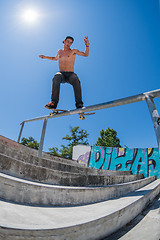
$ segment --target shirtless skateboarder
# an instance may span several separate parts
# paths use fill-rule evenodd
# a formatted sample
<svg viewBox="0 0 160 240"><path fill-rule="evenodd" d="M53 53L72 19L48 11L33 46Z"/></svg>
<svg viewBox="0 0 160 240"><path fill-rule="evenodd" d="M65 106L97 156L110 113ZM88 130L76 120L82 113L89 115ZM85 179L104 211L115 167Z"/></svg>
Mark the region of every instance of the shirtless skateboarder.
<svg viewBox="0 0 160 240"><path fill-rule="evenodd" d="M86 46L85 51L83 52L76 49L72 49L70 48L74 40L72 36L67 36L63 42L64 46L64 48L58 51L56 57L51 57L42 55L38 56L43 59L47 59L56 61L59 60L59 72L56 73L52 81L52 89L51 102L50 102L44 106L47 108L52 109L56 109L59 100L60 84L63 83L68 83L72 85L74 90L76 106L76 108L82 108L83 106L81 90L81 85L78 77L74 72L74 68L75 58L76 54L80 56L88 57L89 53L89 42L88 37L85 37L84 42Z"/></svg>

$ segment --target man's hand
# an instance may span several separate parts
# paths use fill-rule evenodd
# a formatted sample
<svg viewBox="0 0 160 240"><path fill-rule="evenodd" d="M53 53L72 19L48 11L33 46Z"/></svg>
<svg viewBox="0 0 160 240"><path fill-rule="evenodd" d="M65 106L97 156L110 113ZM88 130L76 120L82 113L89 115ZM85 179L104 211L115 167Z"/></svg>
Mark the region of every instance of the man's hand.
<svg viewBox="0 0 160 240"><path fill-rule="evenodd" d="M88 37L87 35L84 40L86 46L89 46L89 42Z"/></svg>
<svg viewBox="0 0 160 240"><path fill-rule="evenodd" d="M45 59L45 56L43 55L39 55L39 56L41 59Z"/></svg>

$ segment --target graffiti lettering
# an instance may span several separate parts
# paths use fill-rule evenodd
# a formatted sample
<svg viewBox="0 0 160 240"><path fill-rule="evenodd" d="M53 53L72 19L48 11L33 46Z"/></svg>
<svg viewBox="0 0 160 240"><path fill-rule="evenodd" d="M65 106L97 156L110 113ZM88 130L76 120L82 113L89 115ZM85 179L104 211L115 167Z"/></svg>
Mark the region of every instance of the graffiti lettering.
<svg viewBox="0 0 160 240"><path fill-rule="evenodd" d="M143 149L137 148L121 148L105 147L93 146L90 153L87 153L87 155L82 153L78 160L78 161L82 160L83 156L85 159L85 164L90 167L97 169L109 170L126 171L132 171L133 174L139 174L143 173L145 178L146 177L156 175L158 179L159 177L160 179L160 160L158 148L147 148Z"/></svg>

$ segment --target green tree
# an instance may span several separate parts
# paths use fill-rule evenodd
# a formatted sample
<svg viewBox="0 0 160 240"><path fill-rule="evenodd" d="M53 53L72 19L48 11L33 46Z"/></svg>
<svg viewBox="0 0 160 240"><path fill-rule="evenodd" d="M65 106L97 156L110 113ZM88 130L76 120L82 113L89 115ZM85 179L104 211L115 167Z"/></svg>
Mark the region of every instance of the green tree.
<svg viewBox="0 0 160 240"><path fill-rule="evenodd" d="M121 147L120 143L120 139L117 137L117 133L114 129L110 129L109 126L104 132L103 128L100 132L100 137L98 137L98 139L95 145L98 146L114 147Z"/></svg>
<svg viewBox="0 0 160 240"><path fill-rule="evenodd" d="M53 148L49 148L49 153L55 156L60 156L60 155L59 151L57 147L51 147Z"/></svg>
<svg viewBox="0 0 160 240"><path fill-rule="evenodd" d="M49 148L49 153L53 154L54 155L68 158L72 158L73 146L78 145L76 144L80 144L87 145L88 144L88 140L87 138L89 134L88 134L86 130L81 129L77 126L72 128L71 127L70 132L72 134L68 135L68 134L64 137L61 139L66 140L69 142L67 146L63 145L61 145L61 149L59 151L58 148L52 147L54 148Z"/></svg>
<svg viewBox="0 0 160 240"><path fill-rule="evenodd" d="M21 141L21 145L22 144L26 146L31 148L36 149L38 150L39 148L39 143L37 143L37 141L32 137L27 138L23 137Z"/></svg>

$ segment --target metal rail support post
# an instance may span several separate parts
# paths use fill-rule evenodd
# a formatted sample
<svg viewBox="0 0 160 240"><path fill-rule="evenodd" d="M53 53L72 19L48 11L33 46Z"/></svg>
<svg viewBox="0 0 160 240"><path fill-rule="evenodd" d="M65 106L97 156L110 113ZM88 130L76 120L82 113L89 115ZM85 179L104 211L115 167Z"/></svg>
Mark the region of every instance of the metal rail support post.
<svg viewBox="0 0 160 240"><path fill-rule="evenodd" d="M24 126L24 122L22 122L20 131L18 139L18 144L20 141L21 137Z"/></svg>
<svg viewBox="0 0 160 240"><path fill-rule="evenodd" d="M155 131L158 145L159 151L160 154L160 118L154 102L153 99L154 98L148 95L146 95L146 100L151 116Z"/></svg>
<svg viewBox="0 0 160 240"><path fill-rule="evenodd" d="M42 153L44 140L46 129L47 123L47 119L44 119L44 121L42 131L41 137L40 144L38 152L38 157L42 158L40 157L42 157Z"/></svg>

